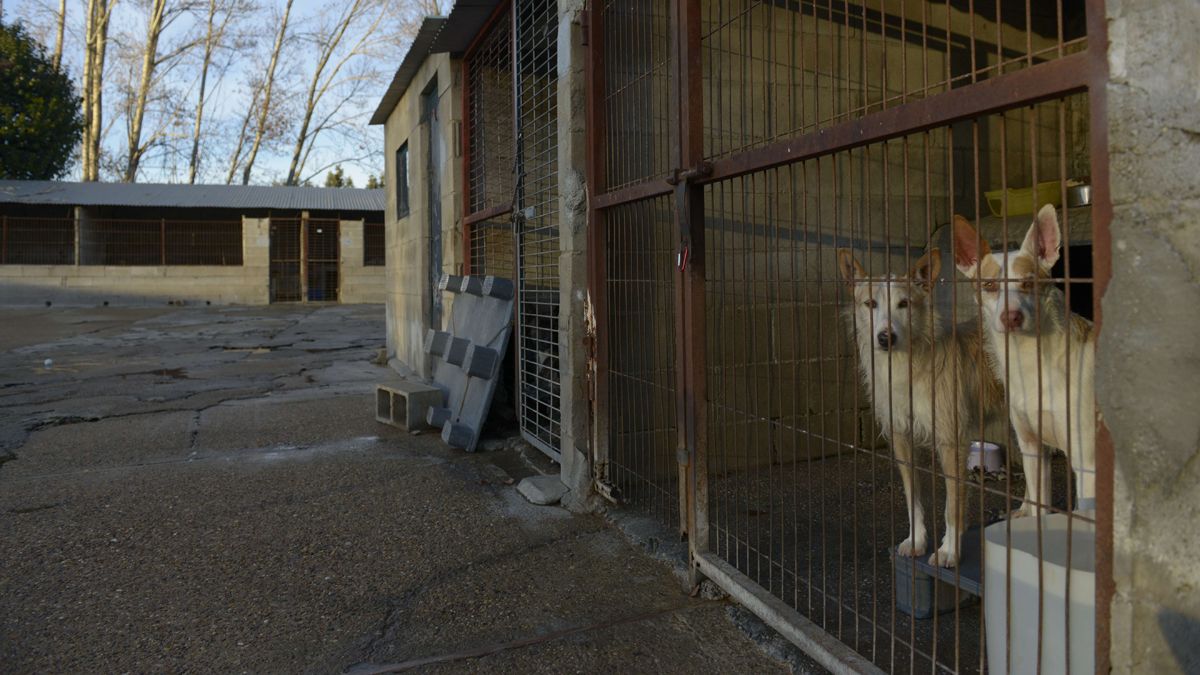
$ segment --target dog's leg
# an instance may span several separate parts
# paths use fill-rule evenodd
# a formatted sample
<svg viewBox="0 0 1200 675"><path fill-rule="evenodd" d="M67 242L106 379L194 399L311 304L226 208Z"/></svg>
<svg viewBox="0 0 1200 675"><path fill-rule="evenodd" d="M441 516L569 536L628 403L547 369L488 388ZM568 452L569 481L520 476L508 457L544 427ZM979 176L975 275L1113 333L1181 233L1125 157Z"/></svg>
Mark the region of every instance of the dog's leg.
<svg viewBox="0 0 1200 675"><path fill-rule="evenodd" d="M927 536L922 505L920 498L918 481L914 481L912 459L912 448L908 437L900 433L896 438L892 438L892 446L902 480L909 519L909 537L899 544L897 551L900 556L913 557L923 555L926 549Z"/></svg>
<svg viewBox="0 0 1200 675"><path fill-rule="evenodd" d="M1026 487L1024 500L1021 507L1011 513L1010 517L1017 518L1036 515L1040 516L1042 507L1046 505L1051 491L1051 473L1050 460L1035 429L1031 429L1025 421L1014 416L1012 420L1020 448Z"/></svg>
<svg viewBox="0 0 1200 675"><path fill-rule="evenodd" d="M938 454L945 480L946 500L945 518L946 524L946 531L940 547L928 560L931 565L946 567L954 567L958 564L964 515L962 494L965 488L965 461L958 449L962 443L957 439L950 438L938 440Z"/></svg>

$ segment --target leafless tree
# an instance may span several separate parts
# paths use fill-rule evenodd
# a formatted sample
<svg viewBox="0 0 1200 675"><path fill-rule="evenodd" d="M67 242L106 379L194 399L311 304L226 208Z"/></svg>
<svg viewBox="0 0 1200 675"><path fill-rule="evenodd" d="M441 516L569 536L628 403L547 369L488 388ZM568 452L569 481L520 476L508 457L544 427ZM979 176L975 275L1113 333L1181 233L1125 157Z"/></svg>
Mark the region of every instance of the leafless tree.
<svg viewBox="0 0 1200 675"><path fill-rule="evenodd" d="M271 113L272 93L275 83L275 76L279 60L279 56L288 37L288 23L294 0L287 0L279 25L263 84L263 96L259 106L257 120L253 142L243 167L242 180L243 185L248 184L253 166L268 128L268 121Z"/></svg>
<svg viewBox="0 0 1200 675"><path fill-rule="evenodd" d="M429 16L445 16L454 4L454 0L410 0L401 4L400 19L400 33L410 40L416 36L424 19Z"/></svg>
<svg viewBox="0 0 1200 675"><path fill-rule="evenodd" d="M56 22L56 38L52 61L55 69L59 69L61 65L63 48L65 24L66 22L66 0L61 0Z"/></svg>
<svg viewBox="0 0 1200 675"><path fill-rule="evenodd" d="M165 133L176 121L182 111L180 102L171 100L167 83L169 72L177 66L181 57L200 43L200 39L189 35L184 37L166 49L159 50L164 34L176 20L190 12L194 6L186 0L169 3L165 0L150 0L146 7L145 40L141 49L141 63L136 88L127 89L123 111L126 121L126 160L121 179L127 182L136 182L140 162L149 150L162 141ZM144 135L144 124L151 98L166 104L160 112L158 124L148 135Z"/></svg>
<svg viewBox="0 0 1200 675"><path fill-rule="evenodd" d="M201 159L200 149L209 74L216 53L223 44L229 24L235 15L248 11L249 3L238 0L209 0L208 7L202 60L199 81L199 89L193 124L192 142L188 165L188 183L195 184Z"/></svg>
<svg viewBox="0 0 1200 675"><path fill-rule="evenodd" d="M372 65L359 63L358 67L346 68L356 57L369 55L374 47L380 45L380 36L377 32L389 9L387 3L376 0L354 0L339 13L319 25L316 32L308 37L317 49L317 58L307 86L304 104L300 114L300 123L294 139L286 184L294 185L300 182L300 174L320 134L336 121L345 103L359 96L365 83L376 77L377 71ZM347 48L342 47L348 33L352 28L359 37ZM326 98L331 95L335 98L331 104Z"/></svg>
<svg viewBox="0 0 1200 675"><path fill-rule="evenodd" d="M81 151L82 177L84 181L98 181L102 138L104 129L103 122L103 97L104 71L110 21L117 0L87 0L87 14L85 24L85 48L82 86L84 111L84 126Z"/></svg>

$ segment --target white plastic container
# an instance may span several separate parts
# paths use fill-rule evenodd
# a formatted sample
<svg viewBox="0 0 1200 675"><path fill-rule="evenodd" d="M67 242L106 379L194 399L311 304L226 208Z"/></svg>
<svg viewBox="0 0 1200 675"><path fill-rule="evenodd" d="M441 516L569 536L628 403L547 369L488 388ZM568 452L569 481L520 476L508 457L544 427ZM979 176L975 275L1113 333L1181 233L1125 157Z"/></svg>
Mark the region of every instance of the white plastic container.
<svg viewBox="0 0 1200 675"><path fill-rule="evenodd" d="M1070 567L1067 566L1067 514L1053 514L1041 517L1041 588L1038 579L1038 518L1027 517L994 524L986 528L984 548L984 598L988 667L990 673L1038 673L1038 639L1041 634L1041 673L1066 673L1068 649L1071 673L1094 673L1095 639L1095 531L1091 524L1075 519L1071 526ZM1038 619L1039 594L1042 600L1042 619ZM1011 559L1007 548L1011 531ZM1067 611L1069 601L1069 632Z"/></svg>
<svg viewBox="0 0 1200 675"><path fill-rule="evenodd" d="M1003 471L1004 465L1004 455L1001 446L987 441L975 441L970 444L969 448L967 466L969 472L981 469L988 474L997 474Z"/></svg>

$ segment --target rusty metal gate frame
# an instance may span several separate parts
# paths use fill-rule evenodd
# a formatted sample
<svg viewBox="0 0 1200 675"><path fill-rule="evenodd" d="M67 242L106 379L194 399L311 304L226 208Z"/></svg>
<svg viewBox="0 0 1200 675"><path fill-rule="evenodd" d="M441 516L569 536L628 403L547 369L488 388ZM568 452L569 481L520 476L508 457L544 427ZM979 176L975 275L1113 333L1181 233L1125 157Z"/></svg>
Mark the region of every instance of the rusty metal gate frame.
<svg viewBox="0 0 1200 675"><path fill-rule="evenodd" d="M464 217L463 246L466 272L472 274L510 272L516 286L514 371L516 375L515 402L522 437L554 460L561 460L561 389L559 361L558 293L557 140L557 44L558 13L556 0L512 1L499 4L465 52L462 82L464 133L463 191ZM510 201L490 203L488 195L475 195L475 190L486 182L487 161L476 148L476 120L484 112L474 89L472 67L476 59L502 61L500 40L506 35L511 86L512 139L514 155ZM528 93L523 75L523 40L531 40L545 61L533 65L550 71L550 83L533 83L534 94L550 106L528 119L523 107ZM512 241L512 270L502 270L486 254L487 230L495 231L506 226ZM553 288L533 288L526 283L531 267L543 286L552 281ZM539 155L528 167L523 157L533 150ZM530 180L542 186L534 191L526 188ZM527 204L533 194L543 202L537 205ZM477 177L472 170L481 166L484 171ZM524 25L523 18L532 19L531 25Z"/></svg>
<svg viewBox="0 0 1200 675"><path fill-rule="evenodd" d="M1094 313L1096 330L1102 326L1102 298L1111 276L1110 202L1106 102L1108 40L1104 0L1086 0L1087 50L834 124L824 128L704 162L701 0L671 0L674 88L671 93L680 139L672 158L673 172L607 190L605 154L608 131L600 104L605 94L604 14L600 0L590 0L585 19L587 93L589 221L588 290L597 324L593 360L593 454L598 488L603 493L612 489L605 476L611 441L609 410L609 341L606 249L608 216L615 207L674 193L680 260L674 275L676 301L678 456L680 475L681 533L688 538L693 581L709 578L834 672L874 670L870 662L774 596L712 552L708 543L707 446L705 359L705 257L703 187L709 183L865 145L1075 93L1087 92L1090 103L1090 139L1094 240ZM1110 603L1114 592L1112 551L1113 485L1113 444L1102 420L1097 419L1096 671L1108 672L1111 618Z"/></svg>

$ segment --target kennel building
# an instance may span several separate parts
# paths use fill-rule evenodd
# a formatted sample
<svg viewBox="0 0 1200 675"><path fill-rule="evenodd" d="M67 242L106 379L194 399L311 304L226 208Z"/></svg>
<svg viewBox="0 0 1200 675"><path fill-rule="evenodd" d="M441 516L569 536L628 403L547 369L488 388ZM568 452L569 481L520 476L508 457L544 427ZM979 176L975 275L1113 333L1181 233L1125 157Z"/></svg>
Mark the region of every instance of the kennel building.
<svg viewBox="0 0 1200 675"><path fill-rule="evenodd" d="M385 274L383 190L294 187L81 183L41 181L0 181L0 290L4 304L198 303L263 304L278 302L383 302Z"/></svg>
<svg viewBox="0 0 1200 675"><path fill-rule="evenodd" d="M429 378L431 366L423 350L425 331L445 326L452 298L437 289L441 274L495 275L516 281L513 335L502 384L524 439L587 482L587 390L573 374L586 366L583 351L565 348L581 328L586 264L582 247L587 233L583 200L582 137L571 129L569 116L558 114L564 100L582 101L582 58L559 52L560 33L575 14L552 0L528 0L512 3L471 0L456 3L448 17L426 19L371 120L384 126L387 158L389 243L389 349L401 370ZM573 63L574 89L559 85L564 63ZM558 169L565 156L576 172L564 176Z"/></svg>
<svg viewBox="0 0 1200 675"><path fill-rule="evenodd" d="M688 541L694 581L711 580L834 672L979 672L1186 671L1197 658L1200 574L1190 562L1199 549L1195 492L1196 368L1187 332L1200 329L1195 313L1157 314L1158 301L1190 303L1198 298L1194 168L1200 162L1188 94L1198 47L1178 45L1200 16L1164 2L954 0L889 3L751 0L601 0L557 3L555 108L536 94L550 82L523 49L539 36L521 38L537 1L459 2L448 18L427 20L376 120L387 124L388 154L413 182L392 248L391 289L414 289L397 274L425 280L422 295L389 306L389 342L400 362L421 363L420 339L432 318L434 280L441 272L513 275L536 306L516 310L517 343L533 347L516 381L538 392L542 317L555 314L564 478L580 506L589 490L609 506L644 514ZM1063 373L1000 347L967 363L972 375L1002 388L988 424L916 387L892 388L924 376L884 350L858 350L858 336L878 329L852 318L860 289L890 288L879 298L902 333L985 343L991 329L984 305L1001 285L1031 302L1032 352L1076 349ZM958 271L955 216L994 251L1019 250L1039 210L1050 203L1061 239L1056 255L1037 238L1046 267L1035 274L984 281ZM904 423L920 408L963 439L948 469ZM1037 451L1055 422L1096 428L1094 460L1084 461L1079 447ZM954 567L929 564L947 526L947 490L959 498L963 535ZM913 532L900 468L910 472L928 534L921 556L902 555L897 546ZM538 243L557 235L558 295L537 294L547 288ZM1044 410L1034 438L1015 438L1010 409ZM425 155L431 132L453 156L435 172L408 160ZM426 173L441 185L437 232L431 208L416 216ZM1000 463L972 462L969 441L990 442L1006 451ZM436 124L420 102L435 74L442 94ZM840 249L857 260L863 272L852 287L837 264ZM1027 496L1026 477L1049 476L1049 492ZM1019 399L1015 381L1054 384ZM936 249L940 264L922 281L919 263ZM897 459L896 443L919 447L911 459ZM538 204L556 189L557 215ZM1036 516L1007 518L1027 500ZM1079 326L1078 344L1053 328Z"/></svg>

